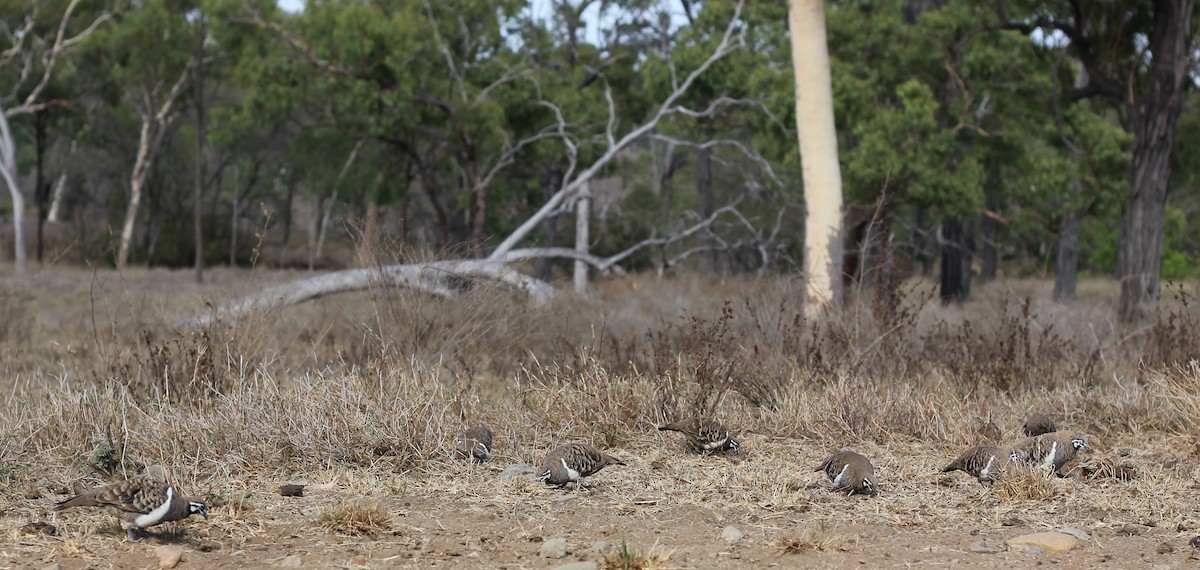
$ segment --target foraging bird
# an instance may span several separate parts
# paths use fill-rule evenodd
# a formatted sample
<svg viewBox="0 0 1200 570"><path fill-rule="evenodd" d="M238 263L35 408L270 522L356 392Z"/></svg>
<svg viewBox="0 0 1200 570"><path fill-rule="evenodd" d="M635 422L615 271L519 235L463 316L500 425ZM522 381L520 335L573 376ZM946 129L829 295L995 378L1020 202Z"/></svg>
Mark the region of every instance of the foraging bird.
<svg viewBox="0 0 1200 570"><path fill-rule="evenodd" d="M484 426L473 426L464 431L456 442L456 452L464 459L470 459L479 463L487 461L491 454L493 435L490 429Z"/></svg>
<svg viewBox="0 0 1200 570"><path fill-rule="evenodd" d="M824 471L838 490L847 491L851 494L864 494L872 496L877 495L878 490L874 480L874 469L872 464L867 458L855 452L846 450L834 453L813 471Z"/></svg>
<svg viewBox="0 0 1200 570"><path fill-rule="evenodd" d="M673 422L658 428L659 431L675 431L683 434L689 447L697 453L708 454L725 451L740 453L740 445L732 436L731 432L724 425L712 420L704 420L697 418L691 418Z"/></svg>
<svg viewBox="0 0 1200 570"><path fill-rule="evenodd" d="M966 450L941 471L947 473L960 470L978 479L980 483L987 484L995 481L1003 471L1015 458L1015 454L993 445L977 445Z"/></svg>
<svg viewBox="0 0 1200 570"><path fill-rule="evenodd" d="M590 445L577 443L564 445L551 450L547 455L536 477L548 485L555 485L559 488L565 488L568 483L576 482L577 486L581 485L581 480L598 472L608 465L626 465L620 460L602 452Z"/></svg>
<svg viewBox="0 0 1200 570"><path fill-rule="evenodd" d="M1051 417L1046 414L1038 413L1030 416L1023 425L1023 431L1026 436L1033 437L1044 434L1056 432L1057 428L1055 423Z"/></svg>
<svg viewBox="0 0 1200 570"><path fill-rule="evenodd" d="M1073 437L1053 432L1027 438L1017 443L1013 448L1013 455L1016 459L1032 465L1051 469L1056 472L1060 469L1081 450L1090 451L1090 447L1085 438L1081 436Z"/></svg>
<svg viewBox="0 0 1200 570"><path fill-rule="evenodd" d="M208 520L208 507L202 499L184 497L172 486L164 482L148 478L123 481L103 486L58 503L53 507L56 511L74 507L98 507L118 518L130 541L138 541L137 532L167 522L183 520L194 514L199 514Z"/></svg>

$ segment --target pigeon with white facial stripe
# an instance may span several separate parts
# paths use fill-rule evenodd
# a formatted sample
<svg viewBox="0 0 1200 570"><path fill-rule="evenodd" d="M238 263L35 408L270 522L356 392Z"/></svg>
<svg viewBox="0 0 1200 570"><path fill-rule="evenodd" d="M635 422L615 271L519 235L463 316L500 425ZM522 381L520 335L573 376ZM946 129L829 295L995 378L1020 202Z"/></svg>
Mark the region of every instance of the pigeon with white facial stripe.
<svg viewBox="0 0 1200 570"><path fill-rule="evenodd" d="M575 482L578 488L582 483L582 479L595 474L608 465L626 465L623 461L602 452L590 445L578 443L564 445L551 450L547 455L535 478L549 485L553 485L564 489L568 483Z"/></svg>
<svg viewBox="0 0 1200 570"><path fill-rule="evenodd" d="M993 483L1016 457L1016 454L993 445L977 445L966 450L941 471L947 473L960 470L978 479L981 484L988 484Z"/></svg>
<svg viewBox="0 0 1200 570"><path fill-rule="evenodd" d="M185 497L168 483L148 478L123 481L100 487L58 503L53 507L56 511L77 507L97 507L118 518L130 541L137 542L139 533L145 529L167 522L183 520L192 515L199 515L208 520L208 507L202 499Z"/></svg>
<svg viewBox="0 0 1200 570"><path fill-rule="evenodd" d="M834 453L813 471L824 471L834 485L837 490L847 492L852 495L857 494L876 496L878 492L874 479L874 469L872 464L867 458L853 451L844 450Z"/></svg>
<svg viewBox="0 0 1200 570"><path fill-rule="evenodd" d="M1076 456L1079 451L1091 451L1090 446L1084 437L1080 436L1074 437L1057 432L1053 432L1027 438L1016 444L1013 448L1014 457L1028 464L1050 470L1056 473L1067 463Z"/></svg>
<svg viewBox="0 0 1200 570"><path fill-rule="evenodd" d="M493 435L490 429L484 426L475 426L467 429L456 442L457 453L464 459L470 459L479 463L486 462L492 453Z"/></svg>
<svg viewBox="0 0 1200 570"><path fill-rule="evenodd" d="M733 438L730 430L716 421L697 418L690 418L670 423L658 428L659 431L675 431L683 434L689 448L698 453L709 454L725 451L740 453L740 444Z"/></svg>

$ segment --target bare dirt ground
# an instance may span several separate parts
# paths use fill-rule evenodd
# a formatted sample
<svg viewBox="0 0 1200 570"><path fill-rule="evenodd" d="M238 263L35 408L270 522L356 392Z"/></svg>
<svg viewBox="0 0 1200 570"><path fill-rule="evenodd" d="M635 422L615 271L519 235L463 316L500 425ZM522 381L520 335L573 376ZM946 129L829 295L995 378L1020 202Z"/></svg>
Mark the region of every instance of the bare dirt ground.
<svg viewBox="0 0 1200 570"><path fill-rule="evenodd" d="M612 450L630 463L601 471L582 491L553 489L527 479L496 480L507 457L479 466L448 462L431 465L423 472L394 472L383 459L375 468L340 469L258 480L226 481L206 492L217 497L210 521L198 519L159 528L161 537L132 545L106 515L77 510L51 515L53 483L46 489L5 489L0 498L0 534L11 539L0 550L0 568L157 568L156 544L179 544L187 552L179 568L301 567L308 568L548 568L575 561L614 559L613 549L624 540L631 551L657 558L651 568L827 568L940 567L1004 568L1055 565L1066 568L1185 568L1200 565L1200 550L1190 544L1200 531L1200 517L1195 502L1197 462L1189 457L1164 469L1161 457L1147 449L1177 442L1149 442L1146 449L1130 451L1145 475L1138 481L1052 479L1055 496L1046 500L1002 501L962 473L943 475L936 471L951 455L923 444L862 449L876 460L882 492L877 498L847 497L831 491L822 473L811 472L825 451L795 442L749 434L741 458L687 456L669 436L650 438L639 448ZM1063 554L1031 554L1009 550L1005 542L1018 535L1073 526L1091 535L1077 550ZM325 528L321 514L346 505L377 507L390 515L390 523L371 535L350 536ZM560 560L542 556L543 541L566 537L569 553ZM48 521L59 529L56 536L26 535L19 528L32 521ZM288 482L310 483L304 497L279 497L276 486ZM722 531L732 525L745 536L733 543L722 539Z"/></svg>

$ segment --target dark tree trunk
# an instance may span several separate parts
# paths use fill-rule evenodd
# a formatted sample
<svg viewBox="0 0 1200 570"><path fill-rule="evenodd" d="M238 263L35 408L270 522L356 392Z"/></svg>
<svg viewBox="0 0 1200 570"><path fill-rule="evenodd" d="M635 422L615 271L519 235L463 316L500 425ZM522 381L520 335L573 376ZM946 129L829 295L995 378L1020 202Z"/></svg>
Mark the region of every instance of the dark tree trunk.
<svg viewBox="0 0 1200 570"><path fill-rule="evenodd" d="M942 244L940 297L943 303L960 302L966 299L970 292L971 264L973 241L971 225L955 218L949 218L942 222Z"/></svg>
<svg viewBox="0 0 1200 570"><path fill-rule="evenodd" d="M1056 278L1053 296L1056 301L1067 302L1075 299L1079 258L1078 249L1078 235L1079 217L1076 211L1069 209L1063 216L1060 224L1056 263Z"/></svg>
<svg viewBox="0 0 1200 570"><path fill-rule="evenodd" d="M1154 31L1149 41L1151 62L1144 96L1131 108L1135 134L1128 196L1119 231L1117 273L1121 288L1119 315L1122 321L1131 322L1146 316L1158 300L1163 240L1164 212L1170 173L1170 163L1189 70L1194 0L1156 0L1154 4Z"/></svg>
<svg viewBox="0 0 1200 570"><path fill-rule="evenodd" d="M37 215L36 258L40 265L43 261L44 255L44 225L46 218L46 211L49 194L49 182L45 180L44 171L44 157L47 145L46 134L48 116L46 111L40 111L34 114L35 138L35 146L36 162L34 187L37 206Z"/></svg>
<svg viewBox="0 0 1200 570"><path fill-rule="evenodd" d="M697 154L697 185L702 219L707 219L713 214L714 208L711 167L712 163L711 151L710 147L700 147ZM702 270L703 275L712 275L716 270L717 252L713 249L716 245L711 235L711 229L704 229L704 244L708 249L703 253Z"/></svg>

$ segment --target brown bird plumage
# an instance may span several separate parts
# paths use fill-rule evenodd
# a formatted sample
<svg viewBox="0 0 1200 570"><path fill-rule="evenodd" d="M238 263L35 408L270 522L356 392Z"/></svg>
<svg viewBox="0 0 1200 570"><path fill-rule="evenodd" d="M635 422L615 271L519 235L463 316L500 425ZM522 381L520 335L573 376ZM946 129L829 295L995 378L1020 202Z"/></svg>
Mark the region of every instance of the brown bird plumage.
<svg viewBox="0 0 1200 570"><path fill-rule="evenodd" d="M683 434L689 448L698 453L709 454L725 451L740 453L740 445L732 436L731 431L716 421L697 418L690 418L670 423L657 428L661 431L675 431Z"/></svg>
<svg viewBox="0 0 1200 570"><path fill-rule="evenodd" d="M493 435L490 429L484 426L474 426L467 429L456 442L456 451L463 458L482 463L488 460L492 452Z"/></svg>
<svg viewBox="0 0 1200 570"><path fill-rule="evenodd" d="M76 507L97 507L118 518L130 541L136 542L138 538L135 532L167 522L182 520L194 514L208 518L208 507L202 499L185 497L165 482L147 478L122 481L100 487L58 503L54 507L55 511Z"/></svg>
<svg viewBox="0 0 1200 570"><path fill-rule="evenodd" d="M1023 425L1023 431L1026 436L1033 437L1044 434L1056 432L1057 428L1053 419L1046 414L1038 413L1030 416Z"/></svg>
<svg viewBox="0 0 1200 570"><path fill-rule="evenodd" d="M620 460L602 452L590 445L577 443L564 445L551 450L547 455L537 475L537 479L562 489L570 482L576 482L577 486L581 484L581 480L598 472L608 465L626 465Z"/></svg>
<svg viewBox="0 0 1200 570"><path fill-rule="evenodd" d="M1055 432L1027 438L1014 445L1013 452L1015 458L1029 464L1050 469L1056 473L1081 450L1091 450L1090 446L1084 437L1080 436L1073 437Z"/></svg>
<svg viewBox="0 0 1200 570"><path fill-rule="evenodd" d="M868 459L855 452L846 450L834 453L830 456L819 466L813 471L824 471L839 491L847 491L851 494L863 494L874 496L879 492L874 480L873 465Z"/></svg>
<svg viewBox="0 0 1200 570"><path fill-rule="evenodd" d="M1013 458L1013 453L993 445L980 445L969 448L943 469L943 473L960 470L978 479L980 483L987 484L995 481L1009 465Z"/></svg>

